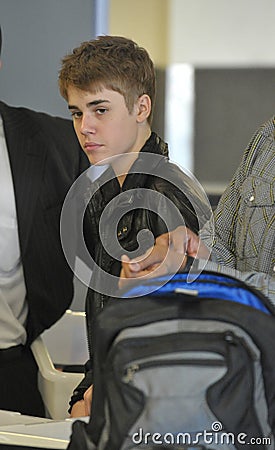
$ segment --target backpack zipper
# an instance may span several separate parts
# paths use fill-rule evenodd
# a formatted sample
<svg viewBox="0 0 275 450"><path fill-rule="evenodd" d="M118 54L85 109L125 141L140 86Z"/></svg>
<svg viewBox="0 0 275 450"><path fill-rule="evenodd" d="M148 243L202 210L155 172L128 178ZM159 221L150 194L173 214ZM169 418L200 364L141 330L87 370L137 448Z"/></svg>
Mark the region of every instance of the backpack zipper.
<svg viewBox="0 0 275 450"><path fill-rule="evenodd" d="M157 367L176 366L181 365L200 366L204 366L221 367L225 366L225 362L223 360L207 359L169 359L167 360L152 360L144 362L136 363L131 364L126 367L124 377L123 375L122 381L127 384L133 381L134 375L139 371Z"/></svg>

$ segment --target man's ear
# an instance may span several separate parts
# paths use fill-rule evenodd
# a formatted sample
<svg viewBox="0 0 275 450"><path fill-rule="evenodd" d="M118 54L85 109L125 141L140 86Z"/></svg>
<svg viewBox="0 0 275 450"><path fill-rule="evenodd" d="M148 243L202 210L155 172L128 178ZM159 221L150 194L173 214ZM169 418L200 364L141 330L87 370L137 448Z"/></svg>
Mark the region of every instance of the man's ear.
<svg viewBox="0 0 275 450"><path fill-rule="evenodd" d="M137 122L141 123L147 120L151 112L151 99L149 95L145 94L144 94L140 96L137 101Z"/></svg>

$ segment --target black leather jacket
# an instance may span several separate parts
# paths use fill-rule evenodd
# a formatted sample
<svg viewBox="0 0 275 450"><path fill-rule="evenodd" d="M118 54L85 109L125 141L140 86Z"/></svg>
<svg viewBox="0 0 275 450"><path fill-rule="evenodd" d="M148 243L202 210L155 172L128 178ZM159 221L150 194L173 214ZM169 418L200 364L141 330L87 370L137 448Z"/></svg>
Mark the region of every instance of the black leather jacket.
<svg viewBox="0 0 275 450"><path fill-rule="evenodd" d="M105 173L95 182L96 186L88 207L88 219L87 242L91 254L96 265L93 270L92 285L88 292L86 300L86 311L89 349L91 361L93 357L94 331L96 317L107 301L109 296L116 293L118 279L121 267L120 259L123 253L131 252L131 258L143 253L153 244L154 238L168 231L165 222L171 230L184 223L189 228L197 233L199 229L207 219L200 194L189 177L168 159L168 146L153 132L139 154L138 158L132 166L121 188L111 168L107 169ZM72 404L81 398L81 394L92 382L91 373L76 391ZM116 276L109 280L105 273ZM99 234L100 220L104 223ZM144 229L138 240L136 235ZM175 212L172 203L176 206ZM198 219L200 215L200 224Z"/></svg>

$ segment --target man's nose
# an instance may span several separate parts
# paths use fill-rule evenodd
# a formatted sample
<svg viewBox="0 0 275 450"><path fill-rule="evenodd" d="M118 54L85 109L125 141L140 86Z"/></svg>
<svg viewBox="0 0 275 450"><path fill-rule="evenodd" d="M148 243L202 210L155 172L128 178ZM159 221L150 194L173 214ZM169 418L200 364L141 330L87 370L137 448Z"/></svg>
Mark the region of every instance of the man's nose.
<svg viewBox="0 0 275 450"><path fill-rule="evenodd" d="M90 116L83 114L81 124L80 130L83 135L86 135L91 133L95 133L95 125L93 120Z"/></svg>

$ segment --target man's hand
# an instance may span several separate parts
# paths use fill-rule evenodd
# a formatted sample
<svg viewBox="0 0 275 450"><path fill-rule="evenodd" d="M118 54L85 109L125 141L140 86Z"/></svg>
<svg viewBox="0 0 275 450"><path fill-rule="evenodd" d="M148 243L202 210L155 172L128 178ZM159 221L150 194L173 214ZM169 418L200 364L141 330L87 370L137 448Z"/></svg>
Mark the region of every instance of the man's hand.
<svg viewBox="0 0 275 450"><path fill-rule="evenodd" d="M131 260L124 254L122 258L122 268L118 287L122 288L129 285L131 279L134 280L143 276L145 279L165 275L169 273L175 273L184 270L187 261L186 254L195 258L198 257L205 259L209 259L209 251L201 241L198 236L186 227L180 226L173 231L162 235L157 238L154 247L150 248L146 253L138 258Z"/></svg>
<svg viewBox="0 0 275 450"><path fill-rule="evenodd" d="M84 395L84 399L77 402L73 405L70 416L72 418L82 417L86 416L90 416L91 410L93 386L91 386L85 391Z"/></svg>

